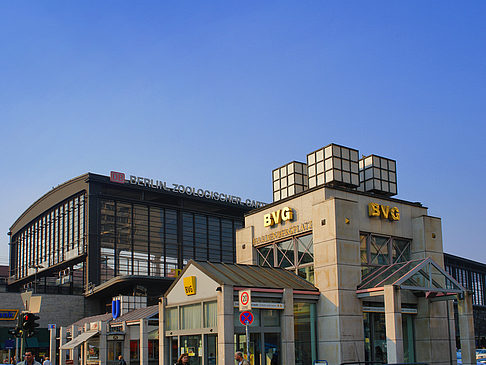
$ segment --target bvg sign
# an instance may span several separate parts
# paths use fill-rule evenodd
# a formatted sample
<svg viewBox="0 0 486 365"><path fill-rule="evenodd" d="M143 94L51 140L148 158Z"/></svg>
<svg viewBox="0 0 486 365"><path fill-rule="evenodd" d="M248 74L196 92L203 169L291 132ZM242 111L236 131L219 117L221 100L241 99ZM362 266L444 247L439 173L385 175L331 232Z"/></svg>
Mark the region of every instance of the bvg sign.
<svg viewBox="0 0 486 365"><path fill-rule="evenodd" d="M398 208L397 207L393 207L382 205L375 203L369 203L368 206L368 212L370 217L380 217L384 219L388 219L391 221L399 221L400 219L400 213Z"/></svg>
<svg viewBox="0 0 486 365"><path fill-rule="evenodd" d="M288 207L284 207L283 209L272 212L264 215L264 227L270 227L280 223L280 222L285 221L292 221L293 219L293 213L292 208Z"/></svg>
<svg viewBox="0 0 486 365"><path fill-rule="evenodd" d="M184 287L185 293L188 296L197 294L196 293L196 277L194 276L190 276L188 277L184 277L183 280Z"/></svg>

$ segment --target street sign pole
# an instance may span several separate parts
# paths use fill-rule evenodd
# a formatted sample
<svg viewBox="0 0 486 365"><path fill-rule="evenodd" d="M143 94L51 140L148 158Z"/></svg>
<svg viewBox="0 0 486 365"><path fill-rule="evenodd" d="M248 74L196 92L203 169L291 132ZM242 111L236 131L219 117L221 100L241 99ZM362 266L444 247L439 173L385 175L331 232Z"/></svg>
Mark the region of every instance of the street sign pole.
<svg viewBox="0 0 486 365"><path fill-rule="evenodd" d="M249 335L249 325L247 320L247 324L245 326L246 331L247 347L247 359L250 363L250 353L249 346L250 342Z"/></svg>

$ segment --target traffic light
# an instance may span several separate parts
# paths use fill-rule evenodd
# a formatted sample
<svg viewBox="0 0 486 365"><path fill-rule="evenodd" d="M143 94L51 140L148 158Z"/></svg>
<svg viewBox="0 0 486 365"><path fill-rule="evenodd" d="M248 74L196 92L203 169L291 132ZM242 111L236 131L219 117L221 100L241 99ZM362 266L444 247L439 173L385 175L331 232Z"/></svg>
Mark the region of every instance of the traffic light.
<svg viewBox="0 0 486 365"><path fill-rule="evenodd" d="M21 330L17 325L16 327L8 330L8 333L12 336L17 338L21 337Z"/></svg>
<svg viewBox="0 0 486 365"><path fill-rule="evenodd" d="M21 319L21 329L23 330L27 337L32 337L35 333L35 327L39 327L39 323L36 322L40 317L32 313L23 313Z"/></svg>

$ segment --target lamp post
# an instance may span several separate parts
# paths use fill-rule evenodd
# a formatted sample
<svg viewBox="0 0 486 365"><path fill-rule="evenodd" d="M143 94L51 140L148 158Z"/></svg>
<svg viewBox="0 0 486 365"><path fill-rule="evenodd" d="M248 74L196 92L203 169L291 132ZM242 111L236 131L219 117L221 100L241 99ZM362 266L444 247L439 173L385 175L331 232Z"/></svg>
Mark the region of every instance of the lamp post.
<svg viewBox="0 0 486 365"><path fill-rule="evenodd" d="M43 269L44 267L43 265L39 264L33 264L29 266L31 267L29 268L33 268L35 269L34 284L34 292L36 295L37 291L36 289L37 285L37 274L39 269Z"/></svg>

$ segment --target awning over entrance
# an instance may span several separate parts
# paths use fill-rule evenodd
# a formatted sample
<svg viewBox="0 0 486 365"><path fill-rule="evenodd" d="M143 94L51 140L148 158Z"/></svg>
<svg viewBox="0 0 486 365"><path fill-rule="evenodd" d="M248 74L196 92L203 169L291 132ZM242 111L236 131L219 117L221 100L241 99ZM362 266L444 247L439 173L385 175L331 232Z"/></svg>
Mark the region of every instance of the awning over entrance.
<svg viewBox="0 0 486 365"><path fill-rule="evenodd" d="M365 277L359 285L357 289L357 293L359 298L371 296L383 295L384 287L388 285L396 286L402 289L425 293L426 297L445 297L465 292L467 290L434 261L430 258L397 263L380 267Z"/></svg>
<svg viewBox="0 0 486 365"><path fill-rule="evenodd" d="M82 333L78 336L72 340L61 346L61 350L73 349L83 343L90 338L95 335L99 333L99 331L93 331L87 331Z"/></svg>

